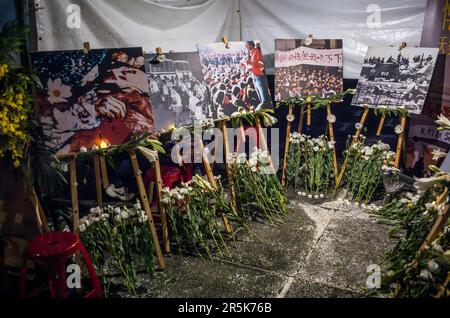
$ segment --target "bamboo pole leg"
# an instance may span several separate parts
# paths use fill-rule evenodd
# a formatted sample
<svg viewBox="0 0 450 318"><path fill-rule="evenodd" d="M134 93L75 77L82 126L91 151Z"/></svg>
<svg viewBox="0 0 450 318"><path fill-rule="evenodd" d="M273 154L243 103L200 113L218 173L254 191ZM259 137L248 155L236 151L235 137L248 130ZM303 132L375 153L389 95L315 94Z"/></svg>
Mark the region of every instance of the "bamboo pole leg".
<svg viewBox="0 0 450 318"><path fill-rule="evenodd" d="M300 135L302 132L303 125L304 119L304 104L302 104L300 108L300 113L298 129L297 130Z"/></svg>
<svg viewBox="0 0 450 318"><path fill-rule="evenodd" d="M380 121L377 129L376 136L380 137L381 135L382 129L384 125L385 119L385 114L383 113L380 119Z"/></svg>
<svg viewBox="0 0 450 318"><path fill-rule="evenodd" d="M102 188L101 178L100 167L99 157L98 156L94 156L93 159L94 170L96 189L96 197L98 206L102 208L103 207Z"/></svg>
<svg viewBox="0 0 450 318"><path fill-rule="evenodd" d="M72 224L73 232L78 234L79 222L79 214L78 195L77 186L76 163L76 159L72 159L69 164L70 174L71 199L72 213Z"/></svg>
<svg viewBox="0 0 450 318"><path fill-rule="evenodd" d="M236 196L231 168L229 161L229 146L228 142L227 129L225 120L221 120L221 128L223 136L223 140L224 154L227 174L230 190L231 199L232 207L236 213L237 207Z"/></svg>
<svg viewBox="0 0 450 318"><path fill-rule="evenodd" d="M258 117L256 117L255 120L256 125L258 130L259 142L263 151L265 151L269 152L267 143L260 121ZM272 159L270 153L269 154L269 163L272 170L273 171L275 171Z"/></svg>
<svg viewBox="0 0 450 318"><path fill-rule="evenodd" d="M151 207L153 200L154 192L155 182L151 181L149 183L148 195L148 199L150 207Z"/></svg>
<svg viewBox="0 0 450 318"><path fill-rule="evenodd" d="M307 127L309 128L311 125L311 106L309 103L307 106Z"/></svg>
<svg viewBox="0 0 450 318"><path fill-rule="evenodd" d="M218 186L216 181L209 161L208 154L206 154L204 150L205 148L202 140L199 140L200 151L201 151L202 156L202 160L203 166L207 176L208 180L211 184L214 189L217 190ZM221 213L222 220L226 233L232 233L232 227L228 219L224 213Z"/></svg>
<svg viewBox="0 0 450 318"><path fill-rule="evenodd" d="M144 185L142 178L141 172L139 168L135 152L134 150L129 150L130 159L131 159L132 166L135 176L141 201L145 211L148 218L148 222L150 229L153 241L157 256L160 269L165 269L165 264L157 234L153 218L148 201L145 190Z"/></svg>
<svg viewBox="0 0 450 318"><path fill-rule="evenodd" d="M70 174L71 201L72 211L72 232L79 236L79 204L78 200L77 181L76 164L76 160L74 157L70 162L69 166ZM81 264L81 256L78 251L75 255L75 263L80 266Z"/></svg>
<svg viewBox="0 0 450 318"><path fill-rule="evenodd" d="M282 175L281 182L282 186L286 186L286 169L288 156L289 146L289 141L291 130L291 121L288 121L287 123L285 141L285 146L283 163L282 170ZM293 104L289 105L288 116L291 117L293 112Z"/></svg>
<svg viewBox="0 0 450 318"><path fill-rule="evenodd" d="M444 210L438 217L432 227L430 231L419 249L418 256L423 252L428 249L429 246L436 238L443 229L450 215L449 211L450 209L450 204L446 204ZM448 188L446 187L442 194L438 198L436 201L437 204L441 204L445 202L449 194Z"/></svg>
<svg viewBox="0 0 450 318"><path fill-rule="evenodd" d="M106 165L105 155L100 155L99 157L101 172L101 177L103 184L103 188L105 189L109 187L109 180Z"/></svg>
<svg viewBox="0 0 450 318"><path fill-rule="evenodd" d="M336 183L335 189L337 189L340 185L342 181L346 169L347 161L348 163L347 156L344 160L341 170ZM367 118L369 110L370 109L366 106L364 109L363 113L360 120L360 124L363 126ZM356 129L355 137L352 141L350 145L350 147L353 145L354 141L358 138L361 133L361 129Z"/></svg>
<svg viewBox="0 0 450 318"><path fill-rule="evenodd" d="M334 146L333 149L333 164L335 180L335 183L337 183L338 179L338 168L336 150ZM330 141L331 142L334 144L335 139L334 138L334 134L333 123L329 121L328 122L328 129ZM333 115L332 114L331 109L331 105L329 104L327 104L326 108L327 112L327 116Z"/></svg>
<svg viewBox="0 0 450 318"><path fill-rule="evenodd" d="M395 161L394 164L397 169L399 166L401 154L402 146L405 133L406 118L406 114L402 114L400 126L401 126L402 131L399 135L397 144Z"/></svg>
<svg viewBox="0 0 450 318"><path fill-rule="evenodd" d="M158 208L160 215L162 227L162 232L164 245L164 249L166 253L170 253L170 244L168 226L167 221L167 217L165 209L161 202L162 196L162 192L163 184L161 174L159 158L157 157L154 163L155 175L155 180Z"/></svg>
<svg viewBox="0 0 450 318"><path fill-rule="evenodd" d="M243 124L241 119L239 126L239 136L240 134L241 143L238 145L243 147L243 151L245 152L246 140L245 132ZM237 151L240 152L240 147L238 147Z"/></svg>

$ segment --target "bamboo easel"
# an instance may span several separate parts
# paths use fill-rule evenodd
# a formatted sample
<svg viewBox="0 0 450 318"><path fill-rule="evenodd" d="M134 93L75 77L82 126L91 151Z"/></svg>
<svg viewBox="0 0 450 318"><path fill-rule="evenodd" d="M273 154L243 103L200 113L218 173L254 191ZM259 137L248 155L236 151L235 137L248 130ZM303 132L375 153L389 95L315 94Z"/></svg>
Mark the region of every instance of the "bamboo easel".
<svg viewBox="0 0 450 318"><path fill-rule="evenodd" d="M214 176L208 156L205 152L205 147L203 141L200 139L198 142L199 147L202 155L202 163L208 179L210 183L215 190L218 190L218 186ZM223 223L225 232L230 234L233 231L232 226L225 214L221 212L221 216ZM232 208L236 208L235 203L237 202L235 202ZM227 174L228 172L228 167L227 169Z"/></svg>
<svg viewBox="0 0 450 318"><path fill-rule="evenodd" d="M406 115L407 114L403 113L400 118L401 133L399 135L397 141L396 151L396 155L393 163L396 168L398 168L400 164L402 149L405 139ZM366 121L367 117L369 113L369 108L366 104L363 113L359 122L362 128L357 128L354 136L350 144L350 148L359 137ZM347 157L345 157L341 170L336 183L336 190L340 185L344 176L347 164ZM378 137L380 137L385 120L385 114L382 114L377 128L376 135Z"/></svg>
<svg viewBox="0 0 450 318"><path fill-rule="evenodd" d="M229 148L228 137L227 133L227 129L226 125L227 121L225 119L220 121L220 128L222 132L223 136L223 147L225 163L226 167L226 171L228 179L230 191L231 201L232 207L236 212L237 210L236 194L233 179L233 175L231 169L231 165L228 158L230 153Z"/></svg>
<svg viewBox="0 0 450 318"><path fill-rule="evenodd" d="M128 149L139 192L141 201L148 219L148 223L158 259L159 269L165 269L165 264L155 226L146 194L140 170L137 161L135 151L134 149ZM71 203L72 209L72 227L74 233L79 234L79 219L78 186L76 168L77 154L71 153L59 157L70 158L69 168L70 174ZM95 155L93 158L94 169L96 188L96 193L97 203L101 206L103 205L101 183L101 165L99 161L99 155ZM160 210L161 222L163 227L163 238L165 243L168 242L168 236L164 229L167 229L165 210ZM106 177L106 165L104 171ZM154 169L159 171L159 167L158 167ZM158 175L156 171L154 175Z"/></svg>
<svg viewBox="0 0 450 318"><path fill-rule="evenodd" d="M286 186L286 170L288 157L289 147L289 140L291 129L292 123L288 121L286 129L285 146L283 163L282 170L282 175L281 182L282 186ZM338 170L336 150L334 147L333 152L333 167L335 179L336 184L338 181ZM299 132L301 135L304 118L304 104L301 104L300 115L298 127L298 134ZM328 121L327 120L328 133L330 142L335 142L334 134L333 123ZM307 126L311 126L311 108L310 104L307 104ZM327 116L332 114L330 102L326 107ZM288 116L293 115L293 105L291 104L289 105Z"/></svg>

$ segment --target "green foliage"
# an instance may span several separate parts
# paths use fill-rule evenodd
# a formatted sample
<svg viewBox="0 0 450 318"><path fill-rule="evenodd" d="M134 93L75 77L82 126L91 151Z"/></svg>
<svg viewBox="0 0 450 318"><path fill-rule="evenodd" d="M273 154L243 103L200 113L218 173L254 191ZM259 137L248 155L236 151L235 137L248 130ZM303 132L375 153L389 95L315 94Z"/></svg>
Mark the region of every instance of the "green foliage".
<svg viewBox="0 0 450 318"><path fill-rule="evenodd" d="M259 150L255 150L251 155L249 160L246 159L246 155L234 153L229 159L231 162L231 169L238 208L237 212L244 223L250 220L260 217L267 220L272 224L285 220L287 212L286 206L288 202L283 189L276 174L274 174L273 170L270 166L270 160L268 152Z"/></svg>
<svg viewBox="0 0 450 318"><path fill-rule="evenodd" d="M328 141L327 137L323 135L317 138L313 138L309 136L296 133L292 133L290 137L288 159L286 169L286 173L288 184L292 184L296 190L300 188L304 190L306 195L315 197L326 194L334 182L333 159L333 154L334 144Z"/></svg>
<svg viewBox="0 0 450 318"><path fill-rule="evenodd" d="M113 268L117 270L124 279L125 284L131 294L136 295L137 269L137 262L143 260L145 269L150 277L154 276L155 271L153 243L145 212L141 208L140 204L136 203L132 208L105 206L103 209L98 207L91 209L90 214L80 220L80 237L87 250L102 281L105 293L107 296L110 283L108 276L108 266L106 260L110 257Z"/></svg>
<svg viewBox="0 0 450 318"><path fill-rule="evenodd" d="M219 181L218 189L214 189L211 184L200 176L196 175L191 181L173 189L164 188L161 203L165 206L170 227L172 243L177 247L179 254L194 254L200 257L209 259L215 254L221 257L230 256L230 253L227 244L229 237L222 233L221 221L218 220L222 213L230 219L233 219L233 210L230 203L226 201L225 195Z"/></svg>

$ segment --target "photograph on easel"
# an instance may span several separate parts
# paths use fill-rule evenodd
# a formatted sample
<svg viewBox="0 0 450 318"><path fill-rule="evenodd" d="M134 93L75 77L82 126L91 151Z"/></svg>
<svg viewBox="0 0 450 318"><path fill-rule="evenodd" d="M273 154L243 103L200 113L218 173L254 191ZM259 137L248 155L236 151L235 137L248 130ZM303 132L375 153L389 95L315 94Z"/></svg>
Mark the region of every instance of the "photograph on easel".
<svg viewBox="0 0 450 318"><path fill-rule="evenodd" d="M254 111L273 108L268 83L266 78L264 64L259 41L244 41L240 42L214 43L197 45L205 81L211 93L213 109L213 117L216 119L231 115L239 110Z"/></svg>
<svg viewBox="0 0 450 318"><path fill-rule="evenodd" d="M367 105L372 108L382 107L389 108L405 108L407 112L414 114L420 114L422 110L431 80L435 65L438 52L438 48L425 48L407 47L400 49L397 47L369 47L365 57L359 80L356 88L357 91L352 100L352 105L361 106Z"/></svg>
<svg viewBox="0 0 450 318"><path fill-rule="evenodd" d="M119 48L117 49L107 49L35 52L31 54L33 68L43 84L42 88L38 90L37 95L39 111L39 118L45 133L49 138L48 144L52 149L56 150L59 155L79 151L82 147L90 149L102 142L115 145L125 143L133 134L156 131L149 95L149 89L147 77L144 71L144 60L141 48Z"/></svg>
<svg viewBox="0 0 450 318"><path fill-rule="evenodd" d="M275 100L280 101L287 98L294 97L314 96L320 98L328 98L343 91L343 57L342 40L338 39L313 39L311 43L306 47L304 39L275 39Z"/></svg>
<svg viewBox="0 0 450 318"><path fill-rule="evenodd" d="M167 130L173 127L180 127L193 125L194 121L198 121L213 118L213 110L209 91L203 79L202 70L197 52L179 52L175 53L165 53L163 58L157 54L145 54L145 68L148 76L150 88L150 95L156 122L156 127L157 131Z"/></svg>

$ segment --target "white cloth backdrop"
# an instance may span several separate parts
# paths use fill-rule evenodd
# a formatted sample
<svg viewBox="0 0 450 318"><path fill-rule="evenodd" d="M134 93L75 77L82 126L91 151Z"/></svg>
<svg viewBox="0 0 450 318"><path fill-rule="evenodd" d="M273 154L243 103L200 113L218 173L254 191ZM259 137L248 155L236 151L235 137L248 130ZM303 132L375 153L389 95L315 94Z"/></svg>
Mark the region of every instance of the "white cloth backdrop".
<svg viewBox="0 0 450 318"><path fill-rule="evenodd" d="M309 1L285 0L174 0L36 0L43 9L37 12L38 42L39 50L53 50L81 48L83 42L89 41L92 48L130 46L141 46L147 51L153 51L157 47L162 47L164 51L194 51L196 43L215 42L225 35L231 40L253 39L262 41L262 50L266 57L266 69L270 72L273 67L274 38L303 38L311 33L317 38L342 38L344 49L344 78L357 78L368 45L399 45L403 40L410 46L419 46L426 4L426 0L379 0L375 1L357 0L319 0ZM68 28L66 21L73 21L67 10L69 4L79 4L81 23L79 28Z"/></svg>

